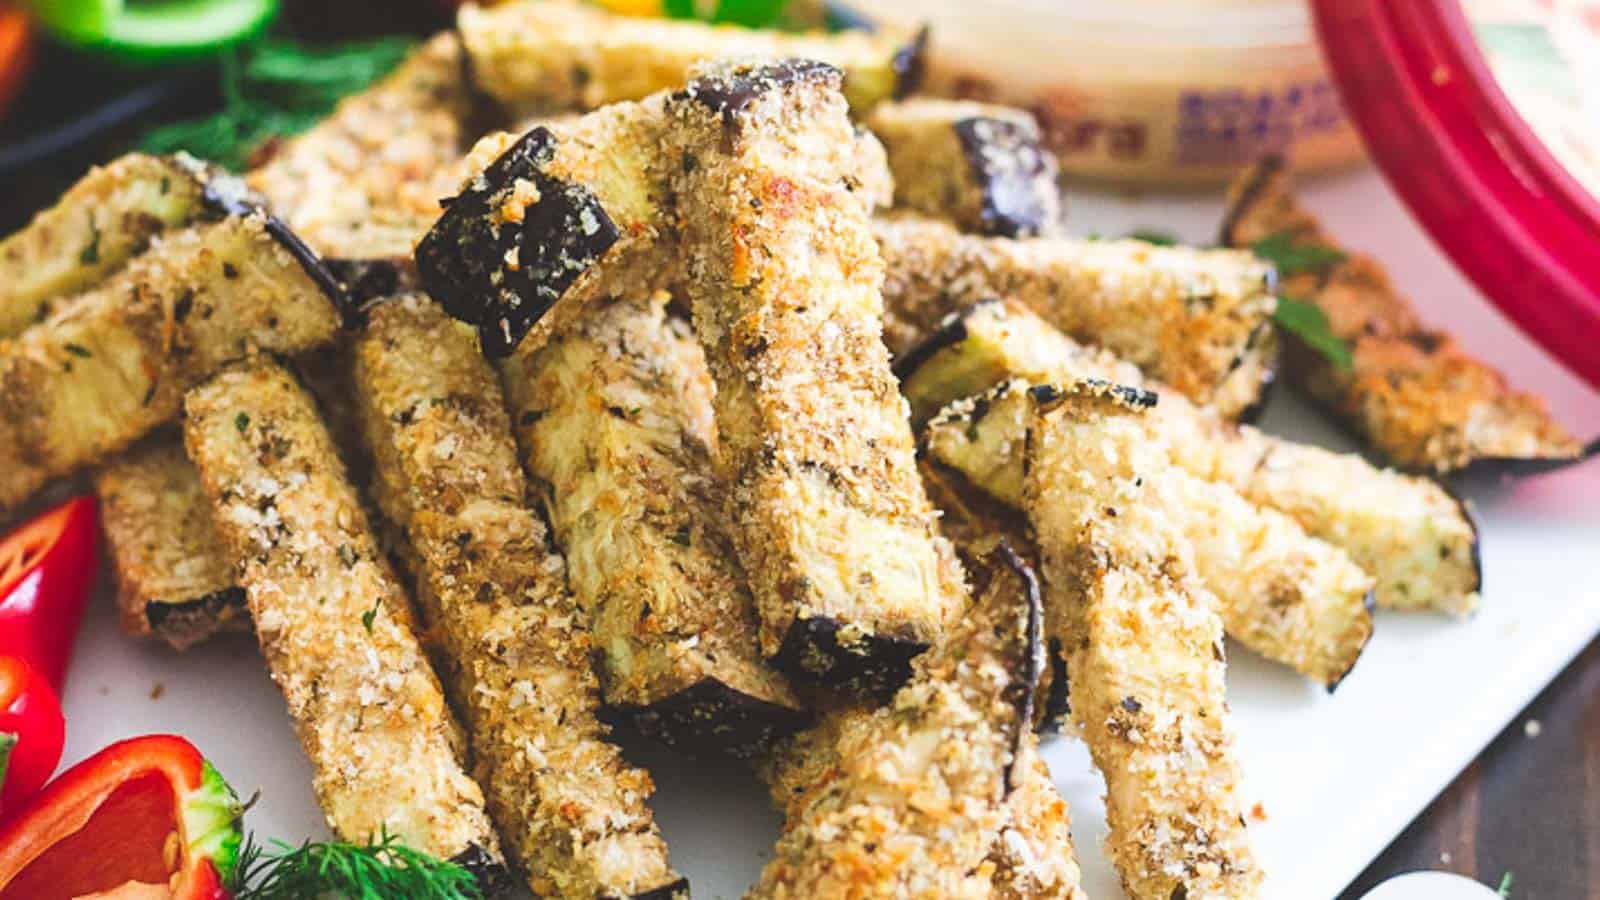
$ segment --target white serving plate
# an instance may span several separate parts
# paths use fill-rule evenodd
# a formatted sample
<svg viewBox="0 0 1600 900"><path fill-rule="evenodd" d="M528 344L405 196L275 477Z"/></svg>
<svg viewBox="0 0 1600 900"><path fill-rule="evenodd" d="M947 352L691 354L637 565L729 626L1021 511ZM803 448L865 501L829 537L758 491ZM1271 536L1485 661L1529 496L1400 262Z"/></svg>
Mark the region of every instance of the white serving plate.
<svg viewBox="0 0 1600 900"><path fill-rule="evenodd" d="M1267 818L1252 828L1273 897L1331 898L1363 869L1600 628L1600 462L1506 487L1472 486L1482 525L1486 586L1482 612L1468 622L1384 613L1363 660L1333 697L1233 647L1228 680L1250 800L1260 802ZM195 742L244 796L261 791L247 822L258 834L294 841L327 835L309 786L309 771L254 643L240 636L179 655L128 641L117 631L108 593L91 610L67 689L68 763L120 738L157 731L181 733ZM1432 246L1376 175L1366 171L1312 186L1308 197L1336 233L1356 247L1377 252L1431 320L1457 333L1464 343L1545 397L1565 422L1585 436L1600 432L1600 398L1551 363L1487 304ZM693 765L651 748L635 747L629 756L651 768L659 787L654 805L677 863L702 899L740 896L767 858L779 824L756 780L727 764ZM1073 196L1073 230L1116 236L1135 226L1159 226L1200 244L1213 240L1221 205L1210 197ZM1071 805L1086 887L1092 899L1121 896L1098 846L1105 832L1100 782L1080 744L1059 737L1044 750L1056 780ZM1264 424L1274 432L1347 450L1354 446L1289 392L1279 390Z"/></svg>

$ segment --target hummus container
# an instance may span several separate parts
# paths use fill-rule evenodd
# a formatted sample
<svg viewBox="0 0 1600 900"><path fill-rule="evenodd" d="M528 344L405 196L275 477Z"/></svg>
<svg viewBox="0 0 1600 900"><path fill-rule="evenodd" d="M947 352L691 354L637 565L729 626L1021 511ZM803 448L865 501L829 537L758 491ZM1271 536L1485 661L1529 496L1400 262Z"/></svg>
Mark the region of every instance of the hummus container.
<svg viewBox="0 0 1600 900"><path fill-rule="evenodd" d="M1032 109L1068 176L1150 186L1216 186L1265 154L1283 155L1302 173L1348 165L1362 158L1361 142L1340 104L1337 91L1322 62L1306 4L1289 0L1003 0L979 4L956 0L882 0L856 7L865 17L900 24L925 23L931 27L926 88L931 92L991 100Z"/></svg>

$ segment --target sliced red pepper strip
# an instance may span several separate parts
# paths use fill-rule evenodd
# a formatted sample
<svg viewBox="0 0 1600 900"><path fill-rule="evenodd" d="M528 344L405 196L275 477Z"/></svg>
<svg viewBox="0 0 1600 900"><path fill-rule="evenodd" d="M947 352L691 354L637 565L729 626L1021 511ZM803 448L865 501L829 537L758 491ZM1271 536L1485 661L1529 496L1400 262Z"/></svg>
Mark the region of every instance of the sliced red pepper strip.
<svg viewBox="0 0 1600 900"><path fill-rule="evenodd" d="M0 779L4 780L0 793L0 817L17 808L37 793L53 773L60 760L64 741L64 718L55 692L39 673L19 657L3 656L0 660Z"/></svg>
<svg viewBox="0 0 1600 900"><path fill-rule="evenodd" d="M59 694L78 628L99 568L97 510L94 498L80 495L36 517L0 540L0 655L19 656L38 670Z"/></svg>
<svg viewBox="0 0 1600 900"><path fill-rule="evenodd" d="M225 887L238 858L242 809L234 792L192 744L178 736L154 735L115 743L68 770L46 788L29 807L0 825L0 900L71 900L124 889L132 896L180 900L226 900L230 895ZM133 891L148 885L165 893Z"/></svg>
<svg viewBox="0 0 1600 900"><path fill-rule="evenodd" d="M29 18L25 11L9 4L0 3L0 115L4 112L19 90L31 61L32 39L32 30Z"/></svg>

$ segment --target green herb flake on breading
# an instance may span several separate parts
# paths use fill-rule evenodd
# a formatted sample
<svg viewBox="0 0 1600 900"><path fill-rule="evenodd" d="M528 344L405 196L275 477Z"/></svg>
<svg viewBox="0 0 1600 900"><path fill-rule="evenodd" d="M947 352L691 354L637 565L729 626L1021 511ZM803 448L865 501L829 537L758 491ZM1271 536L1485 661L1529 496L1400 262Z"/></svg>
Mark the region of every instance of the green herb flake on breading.
<svg viewBox="0 0 1600 900"><path fill-rule="evenodd" d="M1348 371L1353 368L1353 354L1348 344L1332 332L1329 321L1323 311L1314 303L1280 295L1272 320L1280 330L1292 335L1340 369Z"/></svg>

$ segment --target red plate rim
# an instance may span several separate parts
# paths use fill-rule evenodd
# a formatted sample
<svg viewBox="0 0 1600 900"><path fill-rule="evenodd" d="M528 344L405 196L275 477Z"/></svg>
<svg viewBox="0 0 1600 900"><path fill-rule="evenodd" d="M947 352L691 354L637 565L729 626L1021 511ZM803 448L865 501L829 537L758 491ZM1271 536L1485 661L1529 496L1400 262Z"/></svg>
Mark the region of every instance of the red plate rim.
<svg viewBox="0 0 1600 900"><path fill-rule="evenodd" d="M1368 148L1393 187L1436 242L1509 318L1592 386L1600 387L1600 203L1556 160L1528 126L1495 81L1458 0L1312 0L1317 32L1342 97Z"/></svg>

